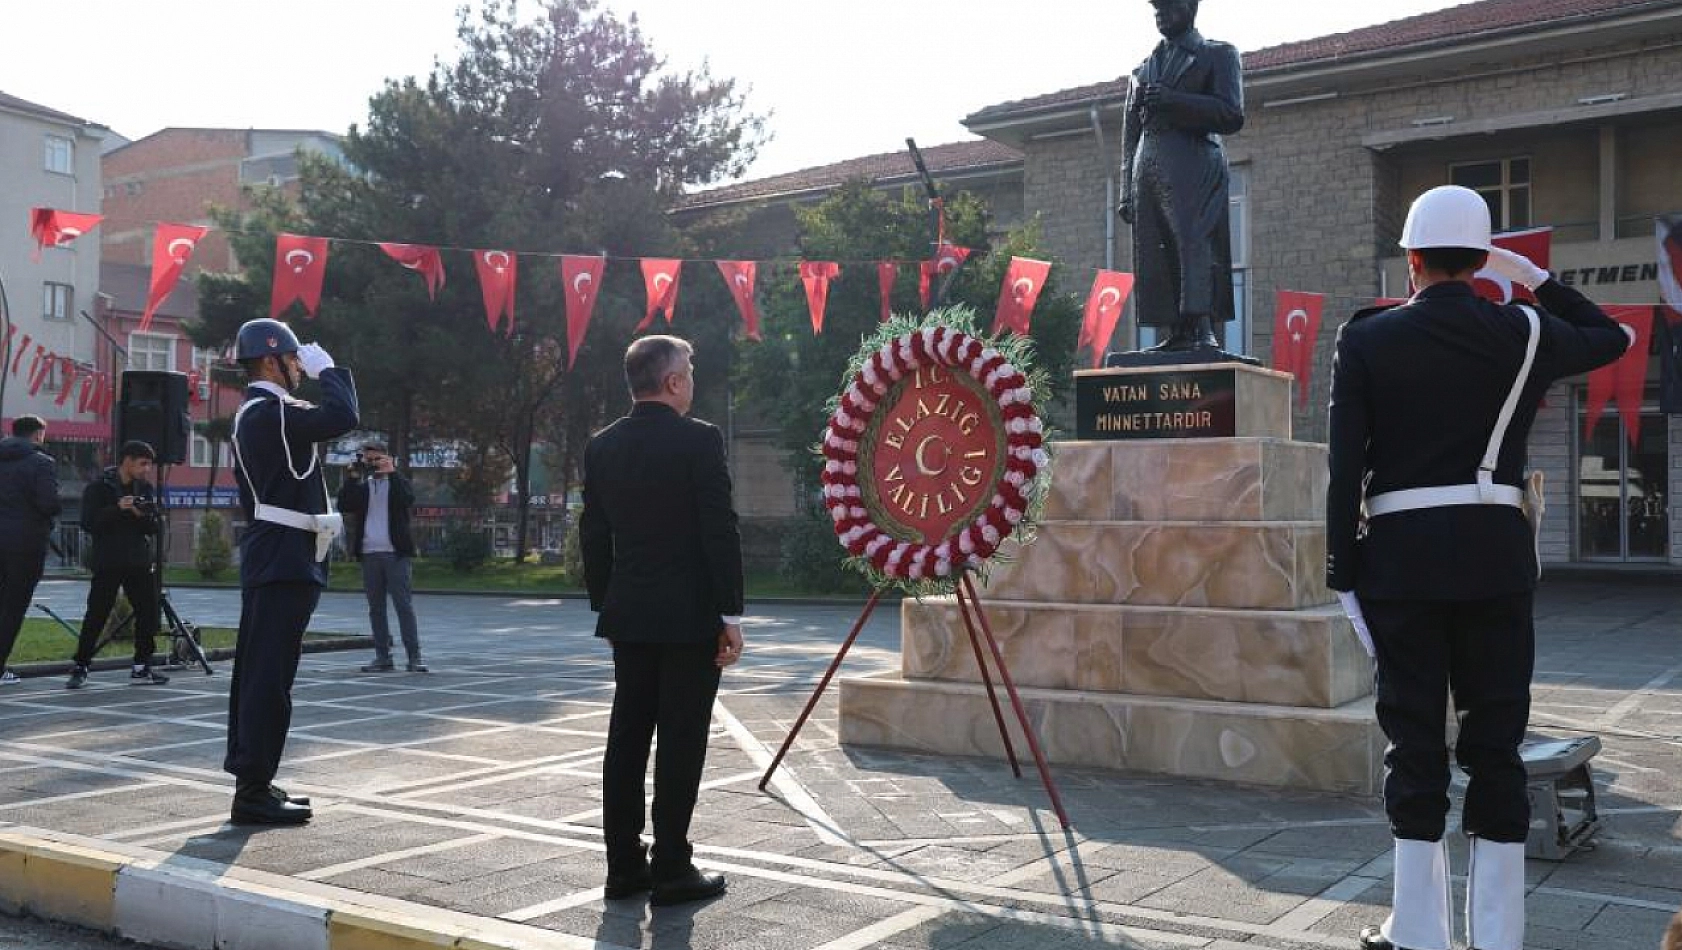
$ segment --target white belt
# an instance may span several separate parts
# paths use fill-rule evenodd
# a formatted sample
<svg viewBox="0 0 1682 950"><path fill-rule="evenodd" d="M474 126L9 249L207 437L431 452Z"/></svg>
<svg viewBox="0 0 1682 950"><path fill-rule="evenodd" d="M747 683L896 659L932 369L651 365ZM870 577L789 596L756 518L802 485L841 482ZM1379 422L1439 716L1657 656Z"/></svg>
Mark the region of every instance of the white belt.
<svg viewBox="0 0 1682 950"><path fill-rule="evenodd" d="M343 525L342 516L336 513L312 514L265 504L256 503L253 516L258 520L314 533L316 537L316 560L320 561L326 558L333 540L341 534Z"/></svg>
<svg viewBox="0 0 1682 950"><path fill-rule="evenodd" d="M1374 517L1388 514L1419 509L1471 505L1502 505L1523 509L1525 501L1524 492L1518 488L1506 485L1482 486L1474 484L1437 486L1388 492L1366 499L1368 515Z"/></svg>

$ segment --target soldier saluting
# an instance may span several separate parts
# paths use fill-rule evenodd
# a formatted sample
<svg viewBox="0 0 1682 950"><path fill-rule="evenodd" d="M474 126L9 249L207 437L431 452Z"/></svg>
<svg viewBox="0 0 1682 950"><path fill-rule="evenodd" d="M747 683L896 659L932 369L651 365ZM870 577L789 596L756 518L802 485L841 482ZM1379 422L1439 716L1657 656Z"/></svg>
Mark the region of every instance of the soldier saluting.
<svg viewBox="0 0 1682 950"><path fill-rule="evenodd" d="M315 344L301 346L292 331L280 321L259 318L242 325L236 341L236 356L250 380L232 429L242 509L249 525L241 539L241 616L230 697L227 751L223 769L235 776L236 789L231 816L234 823L301 824L313 817L308 799L290 796L273 784L292 718L290 693L300 659L302 637L328 579L323 562L339 526L319 464L317 443L344 435L358 425L358 401L350 370L337 367L324 349ZM291 397L305 375L320 381L324 404L316 406Z"/></svg>
<svg viewBox="0 0 1682 950"><path fill-rule="evenodd" d="M1327 505L1327 577L1376 664L1376 713L1388 740L1384 796L1394 841L1393 906L1389 919L1359 935L1364 950L1450 950L1451 938L1447 852L1443 843L1450 781L1444 719L1451 694L1460 721L1455 757L1468 776L1462 825L1471 842L1465 919L1468 944L1476 950L1522 950L1525 848L1529 819L1520 744L1526 731L1534 657L1533 594L1538 572L1533 517L1540 516L1523 491L1527 436L1542 398L1551 382L1613 362L1631 338L1593 303L1520 255L1491 246L1489 208L1478 193L1451 185L1427 191L1411 207L1401 238L1416 294L1402 306L1361 311L1339 331L1330 410L1330 480ZM1473 275L1486 266L1504 279L1532 288L1545 311L1484 301L1473 292Z"/></svg>

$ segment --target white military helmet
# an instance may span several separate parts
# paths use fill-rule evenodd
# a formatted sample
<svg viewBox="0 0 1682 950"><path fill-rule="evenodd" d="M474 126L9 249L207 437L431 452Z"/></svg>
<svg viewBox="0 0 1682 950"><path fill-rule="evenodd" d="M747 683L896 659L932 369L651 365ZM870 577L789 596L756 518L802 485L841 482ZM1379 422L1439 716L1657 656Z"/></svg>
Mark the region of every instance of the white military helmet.
<svg viewBox="0 0 1682 950"><path fill-rule="evenodd" d="M1412 205L1403 228L1400 244L1403 249L1444 248L1460 248L1487 251L1491 248L1491 219L1486 200L1476 192L1463 187L1450 185L1433 188L1417 198Z"/></svg>

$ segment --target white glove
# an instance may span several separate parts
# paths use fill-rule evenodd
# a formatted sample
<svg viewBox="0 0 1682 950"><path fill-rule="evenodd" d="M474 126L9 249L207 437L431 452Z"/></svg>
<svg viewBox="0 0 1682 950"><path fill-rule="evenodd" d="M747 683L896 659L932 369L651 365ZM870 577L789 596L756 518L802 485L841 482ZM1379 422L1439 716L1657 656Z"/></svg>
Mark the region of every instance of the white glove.
<svg viewBox="0 0 1682 950"><path fill-rule="evenodd" d="M1486 268L1501 276L1532 290L1550 278L1550 273L1523 256L1504 248L1492 247L1489 253Z"/></svg>
<svg viewBox="0 0 1682 950"><path fill-rule="evenodd" d="M298 353L299 360L306 375L312 379L319 378L322 372L335 366L333 358L319 344L312 343L301 346Z"/></svg>
<svg viewBox="0 0 1682 950"><path fill-rule="evenodd" d="M1371 634L1366 622L1359 602L1354 592L1348 592L1338 591L1337 595L1344 611L1351 623L1363 647L1371 658L1375 657L1376 653Z"/></svg>

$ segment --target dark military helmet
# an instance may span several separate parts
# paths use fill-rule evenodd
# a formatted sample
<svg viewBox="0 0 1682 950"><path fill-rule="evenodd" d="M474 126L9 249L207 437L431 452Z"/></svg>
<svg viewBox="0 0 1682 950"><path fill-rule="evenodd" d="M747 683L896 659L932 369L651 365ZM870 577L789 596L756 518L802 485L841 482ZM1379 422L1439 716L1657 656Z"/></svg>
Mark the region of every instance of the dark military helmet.
<svg viewBox="0 0 1682 950"><path fill-rule="evenodd" d="M251 320L242 325L236 338L235 359L241 361L296 352L300 349L299 341L291 329L280 321L265 318Z"/></svg>

